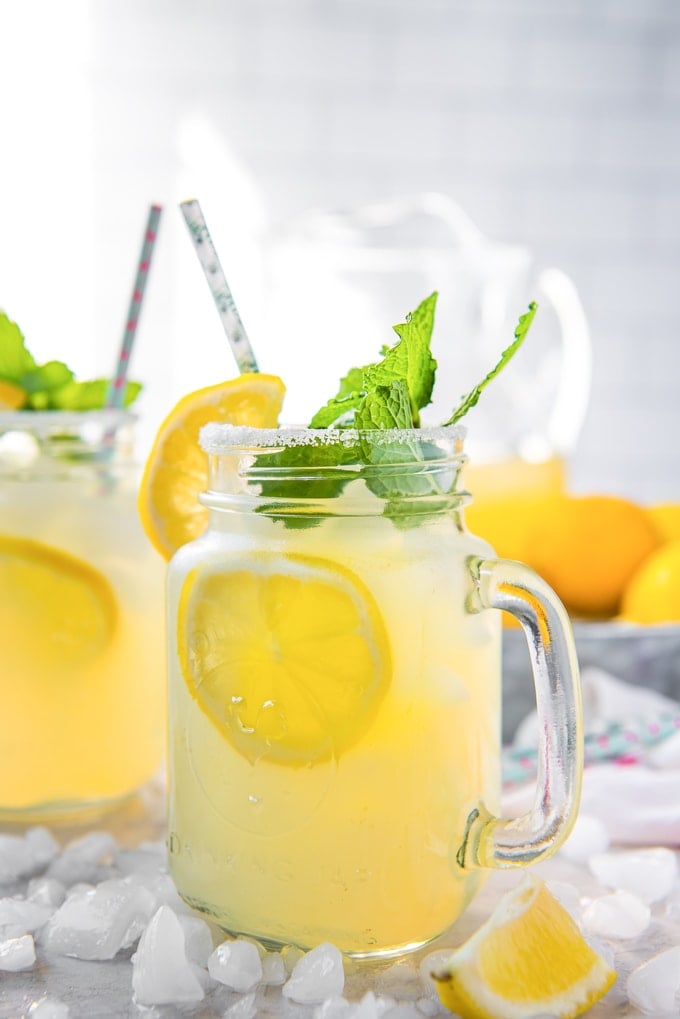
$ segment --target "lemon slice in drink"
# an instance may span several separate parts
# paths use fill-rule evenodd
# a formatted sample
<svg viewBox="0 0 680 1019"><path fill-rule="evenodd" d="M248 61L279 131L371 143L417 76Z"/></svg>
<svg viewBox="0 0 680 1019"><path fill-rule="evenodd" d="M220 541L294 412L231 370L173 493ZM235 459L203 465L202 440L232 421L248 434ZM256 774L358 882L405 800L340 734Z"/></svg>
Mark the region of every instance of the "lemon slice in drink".
<svg viewBox="0 0 680 1019"><path fill-rule="evenodd" d="M501 899L489 920L465 943L455 950L441 971L433 974L441 1002L463 1019L524 1019L528 1016L548 1014L565 1019L571 1019L586 1011L607 992L616 979L616 973L585 941L573 919L539 879L529 876Z"/></svg>
<svg viewBox="0 0 680 1019"><path fill-rule="evenodd" d="M181 545L201 535L207 525L207 512L198 502L198 494L206 489L208 472L206 457L198 443L200 427L212 421L252 427L273 427L277 425L285 389L280 377L257 373L245 373L234 379L190 393L179 401L160 426L145 466L138 497L138 510L143 527L151 543L168 560Z"/></svg>
<svg viewBox="0 0 680 1019"><path fill-rule="evenodd" d="M262 552L243 556L221 565L198 567L186 577L180 599L178 625L178 652L187 687L205 713L238 751L252 762L262 759L293 764L316 761L340 753L359 739L372 721L390 679L391 667L388 637L375 599L360 579L346 568L323 558Z"/></svg>
<svg viewBox="0 0 680 1019"><path fill-rule="evenodd" d="M60 550L33 540L0 535L0 641L3 669L27 674L32 667L51 670L76 666L96 656L107 646L115 629L117 613L116 598L106 578L87 563Z"/></svg>

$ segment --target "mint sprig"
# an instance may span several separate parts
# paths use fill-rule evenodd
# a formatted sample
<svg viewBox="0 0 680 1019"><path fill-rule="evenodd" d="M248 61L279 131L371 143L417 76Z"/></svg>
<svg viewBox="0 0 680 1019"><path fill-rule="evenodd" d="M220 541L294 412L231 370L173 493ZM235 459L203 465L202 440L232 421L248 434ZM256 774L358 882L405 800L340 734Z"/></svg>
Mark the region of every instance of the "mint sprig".
<svg viewBox="0 0 680 1019"><path fill-rule="evenodd" d="M395 345L383 350L384 355L381 361L353 369L341 380L338 392L311 419L310 428L352 425L358 427L411 427L419 425L419 411L431 401L436 369L436 362L430 351L436 303L438 294L434 292L407 317L405 322L393 327L400 339ZM406 395L410 409L410 419L399 425L387 423L394 418L396 391L392 387L397 383L399 392ZM363 425L357 423L362 420L376 422Z"/></svg>
<svg viewBox="0 0 680 1019"><path fill-rule="evenodd" d="M9 319L5 312L0 312L0 380L12 383L22 389L26 395L26 401L22 410L63 410L80 411L105 408L110 384L108 379L76 381L73 371L62 361L52 360L40 365L26 347L24 336L16 323ZM142 390L139 382L127 382L123 402L125 407L132 404Z"/></svg>
<svg viewBox="0 0 680 1019"><path fill-rule="evenodd" d="M537 308L536 302L531 302L527 313L520 316L519 321L514 333L515 338L512 344L504 350L498 362L488 374L464 396L452 415L444 424L446 426L455 424L477 404L482 392L486 387L510 361L524 341L535 315Z"/></svg>

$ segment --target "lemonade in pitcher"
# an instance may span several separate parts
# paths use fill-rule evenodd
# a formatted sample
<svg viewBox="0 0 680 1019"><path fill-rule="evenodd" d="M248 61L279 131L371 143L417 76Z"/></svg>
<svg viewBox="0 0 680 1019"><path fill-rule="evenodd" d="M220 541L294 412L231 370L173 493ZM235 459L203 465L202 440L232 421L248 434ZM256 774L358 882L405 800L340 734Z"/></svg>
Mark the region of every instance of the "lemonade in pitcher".
<svg viewBox="0 0 680 1019"><path fill-rule="evenodd" d="M231 932L250 935L270 945L293 944L308 948L327 940L356 957L397 955L434 939L457 918L480 886L486 867L526 863L556 849L575 819L580 772L578 672L566 614L554 593L523 565L496 559L489 545L467 532L463 511L469 497L462 487L464 431L456 424L493 376L493 371L441 428L419 428L418 410L429 399L435 366L428 349L437 295L432 295L397 330L400 340L374 365L352 371L306 429L209 423L199 433L208 466L201 497L204 519L184 512L198 460L168 479L172 460L193 424L226 417L218 393L269 392L276 412L282 395L270 377L255 375L188 397L162 429L142 484L140 507L147 531L159 549L171 545L170 534L185 540L170 562L168 578L169 746L168 862L183 899ZM514 822L500 821L500 614L491 607L513 612L532 635L531 652L547 763L534 812ZM521 344L534 310L520 320L514 346ZM509 347L495 371L513 354Z"/></svg>

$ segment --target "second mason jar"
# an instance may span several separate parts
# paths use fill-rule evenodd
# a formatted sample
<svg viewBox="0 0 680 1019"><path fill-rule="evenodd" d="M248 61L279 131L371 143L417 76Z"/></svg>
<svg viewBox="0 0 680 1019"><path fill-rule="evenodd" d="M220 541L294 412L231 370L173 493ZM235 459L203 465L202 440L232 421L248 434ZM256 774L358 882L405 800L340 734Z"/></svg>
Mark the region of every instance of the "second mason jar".
<svg viewBox="0 0 680 1019"><path fill-rule="evenodd" d="M580 784L580 708L576 661L566 614L552 591L524 566L496 559L486 543L466 531L463 515L463 432L456 428L410 431L259 430L209 424L200 437L210 465L209 489L201 498L210 511L207 533L175 554L169 570L169 851L171 871L182 897L230 932L251 935L270 945L292 943L307 948L327 940L354 956L393 955L416 948L442 933L462 912L492 866L525 864L558 847L574 820ZM537 806L530 815L510 822L500 820L500 612L501 607L517 615L528 633L543 737Z"/></svg>
<svg viewBox="0 0 680 1019"><path fill-rule="evenodd" d="M27 823L76 819L110 809L145 783L161 766L165 745L165 714L163 608L164 563L147 542L136 511L138 472L133 445L134 417L125 411L19 411L0 414L0 718L0 820Z"/></svg>

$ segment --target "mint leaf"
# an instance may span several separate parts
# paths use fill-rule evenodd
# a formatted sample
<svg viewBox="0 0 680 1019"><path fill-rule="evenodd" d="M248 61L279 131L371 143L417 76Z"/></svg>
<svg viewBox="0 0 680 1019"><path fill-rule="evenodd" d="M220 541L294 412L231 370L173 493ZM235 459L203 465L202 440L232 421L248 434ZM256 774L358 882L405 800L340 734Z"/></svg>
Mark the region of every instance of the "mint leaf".
<svg viewBox="0 0 680 1019"><path fill-rule="evenodd" d="M407 316L406 321L393 328L400 338L399 342L388 350L382 361L366 369L365 378L366 389L387 385L398 379L405 379L412 404L414 424L418 424L418 410L430 403L437 364L430 351L431 338L434 324L434 315L438 295L435 291L419 305L414 312Z"/></svg>
<svg viewBox="0 0 680 1019"><path fill-rule="evenodd" d="M51 409L81 411L105 408L110 384L108 379L101 378L82 382L72 381L50 393L50 400L49 405ZM123 406L127 407L131 405L140 393L142 388L140 383L129 380L126 384Z"/></svg>
<svg viewBox="0 0 680 1019"><path fill-rule="evenodd" d="M405 379L399 379L387 385L381 385L366 394L355 414L355 427L362 430L379 429L410 429L414 424L408 387Z"/></svg>
<svg viewBox="0 0 680 1019"><path fill-rule="evenodd" d="M356 391L343 396L338 395L330 400L313 415L310 424L310 428L325 428L333 426L347 415L359 407L365 395L362 391Z"/></svg>
<svg viewBox="0 0 680 1019"><path fill-rule="evenodd" d="M504 350L499 361L495 366L468 394L463 397L460 403L451 416L443 425L453 425L477 404L483 390L500 372L509 362L522 344L533 321L537 308L536 302L531 302L528 311L520 317L514 333L515 339L511 345Z"/></svg>
<svg viewBox="0 0 680 1019"><path fill-rule="evenodd" d="M356 410L365 394L364 379L365 368L353 368L341 379L337 394L315 413L311 420L309 428L324 428L332 426L352 412Z"/></svg>
<svg viewBox="0 0 680 1019"><path fill-rule="evenodd" d="M25 346L25 340L19 328L4 312L0 312L0 378L22 386L22 378L26 373L32 371L36 366L36 362Z"/></svg>
<svg viewBox="0 0 680 1019"><path fill-rule="evenodd" d="M297 503L294 510L290 511L285 504L290 500L311 499L314 504L317 500L339 497L345 486L358 475L344 470L343 466L360 463L359 447L356 443L336 442L314 442L307 444L286 446L271 454L267 462L267 468L275 467L279 473L279 477L273 474L260 482L260 496L273 501L258 506L256 510L275 520L281 520L287 528L308 528L320 523L321 518L312 505L308 514ZM314 480L310 486L309 472L317 472L319 468L323 469L321 474L313 474Z"/></svg>
<svg viewBox="0 0 680 1019"><path fill-rule="evenodd" d="M50 361L25 373L22 377L21 382L22 387L31 395L45 392L62 387L73 379L73 373L64 362L56 361Z"/></svg>

